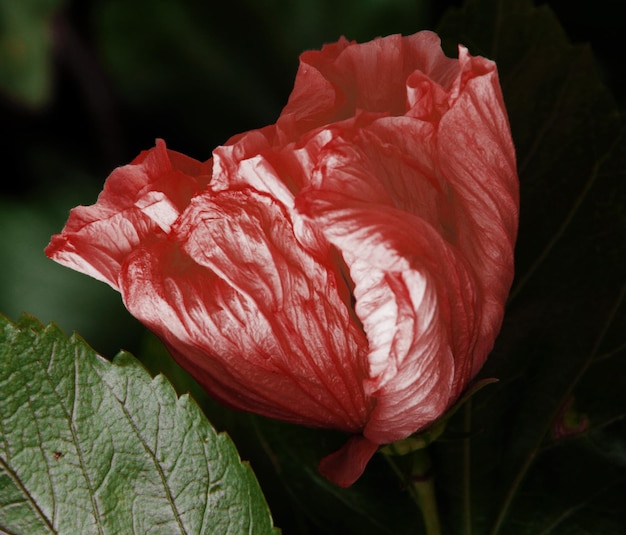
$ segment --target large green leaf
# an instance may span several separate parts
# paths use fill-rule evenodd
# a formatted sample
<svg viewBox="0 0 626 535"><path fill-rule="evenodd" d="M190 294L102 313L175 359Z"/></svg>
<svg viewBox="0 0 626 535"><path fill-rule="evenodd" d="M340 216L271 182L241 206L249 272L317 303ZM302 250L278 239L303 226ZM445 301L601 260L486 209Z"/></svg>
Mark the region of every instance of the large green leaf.
<svg viewBox="0 0 626 535"><path fill-rule="evenodd" d="M178 399L170 384L160 375L153 379L130 354L120 353L112 363L98 356L79 337L69 339L54 326L44 327L31 317L24 317L16 324L0 316L0 389L2 396L0 415L0 529L10 533L161 533L165 534L182 533L273 533L272 521L263 496L250 467L241 462L229 437L215 432L193 400L186 395Z"/></svg>

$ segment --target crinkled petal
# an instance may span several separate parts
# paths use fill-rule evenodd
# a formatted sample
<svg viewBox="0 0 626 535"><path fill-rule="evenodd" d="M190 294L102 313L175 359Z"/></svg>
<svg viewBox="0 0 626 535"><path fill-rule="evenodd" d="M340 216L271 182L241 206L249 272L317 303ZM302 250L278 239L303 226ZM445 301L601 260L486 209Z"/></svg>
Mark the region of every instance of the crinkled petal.
<svg viewBox="0 0 626 535"><path fill-rule="evenodd" d="M323 228L328 239L344 256L354 283L355 309L368 339L369 349L370 378L366 383L367 393L378 401L364 432L368 439L384 443L403 438L434 421L447 407L451 400L455 374L453 326L455 321L468 321L465 317L456 316L458 309L452 303L474 298L470 289L459 287L459 280L468 280L463 263L433 228L424 221L396 209L380 207L375 211L366 203L342 199L338 194L327 194L318 191L313 195L299 197L297 207Z"/></svg>
<svg viewBox="0 0 626 535"><path fill-rule="evenodd" d="M451 399L455 398L480 368L492 347L503 317L504 305L513 275L513 248L516 232L518 199L514 152L494 64L483 58L471 58L461 46L457 70L447 70L448 78L442 86L430 84L430 102L422 103L423 111L410 117L380 118L355 128L346 121L330 126L316 136L325 143L310 143L301 148L312 162L307 165L313 169L309 187L302 192L296 204L303 213L313 214L307 206L325 206L313 220L315 224L324 223L327 237L343 254L352 271L358 255L351 259L337 240L345 238L346 222L353 207L361 214L349 240L356 249L367 250L367 244L379 244L378 252L370 254L365 262L383 271L403 269L410 261L411 234L422 234L422 222L433 236L440 235L449 251L442 260L436 246L420 246L420 262L439 261L456 263L457 268L448 272L449 282L442 285L440 305L445 304L449 324L449 338L455 365ZM372 222L378 216L387 218L391 207L416 216L422 221L406 232L400 231L402 214L398 213L399 225L395 231L392 224L379 228ZM370 349L370 359L374 372L392 342ZM371 320L369 329L382 330L381 323ZM323 220L333 209L337 209L329 225ZM360 316L370 339L367 322ZM444 87L448 93L446 101L441 91ZM372 318L384 313L372 311ZM376 279L376 272L371 270L369 276ZM431 264L430 273L437 271ZM377 287L370 281L369 288Z"/></svg>
<svg viewBox="0 0 626 535"><path fill-rule="evenodd" d="M440 180L436 169L435 128L430 123L407 117L385 117L369 114L360 114L355 118L332 125L320 131L295 152L303 168L310 176L306 182L311 190L339 193L356 200L369 202L375 205L393 206L425 219L445 232L445 227L455 224L451 220L454 216L449 206L451 202L445 183Z"/></svg>
<svg viewBox="0 0 626 535"><path fill-rule="evenodd" d="M204 164L181 154L168 150L162 140L158 140L155 148L144 152L130 164L116 169L108 178L96 204L74 208L62 233L54 236L45 251L48 256L61 264L105 282L118 290L118 277L121 266L131 252L145 242L168 232L171 226L192 196L203 189L210 179L211 162Z"/></svg>
<svg viewBox="0 0 626 535"><path fill-rule="evenodd" d="M471 58L465 49L460 48L460 61L464 66L463 87L450 109L441 120L437 135L437 160L442 179L451 187L457 200L454 204L457 233L457 245L466 260L472 267L483 304L475 355L471 375L476 374L484 362L500 329L506 301L514 273L513 261L518 219L519 197L514 147L494 64L483 58ZM471 128L460 128L459 125L471 125Z"/></svg>
<svg viewBox="0 0 626 535"><path fill-rule="evenodd" d="M423 73L437 84L447 89L459 71L458 61L445 56L442 50L439 37L432 32L424 31L410 36L392 35L361 44L342 40L335 45L302 54L293 92L276 125L286 141L297 139L302 133L320 126L353 116L358 109L374 112L383 112L395 115L404 115L415 104L415 98L407 95L407 79L416 71ZM414 89L409 89L409 93L415 93Z"/></svg>
<svg viewBox="0 0 626 535"><path fill-rule="evenodd" d="M164 240L146 247L133 256L122 276L122 292L127 308L162 338L183 366L192 371L202 386L219 399L234 407L302 424L358 431L364 426L372 404L363 391L363 380L367 376L366 339L350 315L337 289L343 282L325 267L331 259L316 259L299 247L289 220L281 205L267 196L248 190L229 192L209 192L195 197L177 224L174 240Z"/></svg>
<svg viewBox="0 0 626 535"><path fill-rule="evenodd" d="M414 118L436 123L449 107L448 97L448 93L443 87L421 71L415 71L407 78L406 85L408 109L406 115Z"/></svg>
<svg viewBox="0 0 626 535"><path fill-rule="evenodd" d="M430 424L444 412L450 403L455 372L455 364L452 350L450 333L446 324L448 320L443 311L447 307L439 303L441 297L436 295L436 283L415 269L398 273L386 273L375 288L356 287L357 313L362 320L370 342L370 362L372 366L372 377L368 383L367 392L378 401L363 432L371 440L386 443L401 439ZM372 292L381 300L394 320L390 326L392 337L375 323L377 313L369 317L367 309ZM381 348L389 348L385 356L377 349ZM359 298L364 305L359 307Z"/></svg>

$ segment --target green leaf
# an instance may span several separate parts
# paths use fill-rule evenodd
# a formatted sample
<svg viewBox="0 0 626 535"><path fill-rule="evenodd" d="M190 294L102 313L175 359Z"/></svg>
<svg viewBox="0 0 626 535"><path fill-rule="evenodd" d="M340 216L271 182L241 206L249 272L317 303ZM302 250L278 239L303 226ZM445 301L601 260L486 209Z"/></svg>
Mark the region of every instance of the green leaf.
<svg viewBox="0 0 626 535"><path fill-rule="evenodd" d="M553 13L546 6L534 7L530 0L468 0L462 9L451 10L438 28L450 53L461 42L473 52L496 60L518 156L521 191L521 219L516 255L516 276L502 332L482 375L501 379L455 420L458 434L469 433L469 438L439 445L435 451L442 501L446 503L448 530L453 533L526 534L621 533L626 519L626 425L626 317L624 260L626 253L626 127L606 86L588 46L571 44ZM584 416L588 426L563 437L554 431L564 423L568 405Z"/></svg>
<svg viewBox="0 0 626 535"><path fill-rule="evenodd" d="M32 317L24 317L16 324L0 316L0 389L2 396L0 415L0 529L10 533L188 533L273 533L272 521L263 496L249 465L241 462L229 437L215 432L192 399L187 396L178 397L163 375L152 378L130 354L120 353L112 363L100 357L77 336L69 339L53 325L45 328Z"/></svg>
<svg viewBox="0 0 626 535"><path fill-rule="evenodd" d="M50 93L52 62L51 22L54 15L63 4L63 0L0 0L0 88L19 101L29 106L38 107L46 103Z"/></svg>

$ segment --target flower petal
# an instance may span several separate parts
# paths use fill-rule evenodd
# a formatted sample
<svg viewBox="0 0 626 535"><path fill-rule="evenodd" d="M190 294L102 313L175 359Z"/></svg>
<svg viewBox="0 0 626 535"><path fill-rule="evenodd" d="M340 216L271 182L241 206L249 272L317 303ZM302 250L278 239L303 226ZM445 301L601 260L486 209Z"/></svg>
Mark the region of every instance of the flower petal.
<svg viewBox="0 0 626 535"><path fill-rule="evenodd" d="M353 116L357 110L403 115L420 99L416 96L414 87L407 87L407 79L415 72L422 73L437 85L447 88L459 71L458 61L444 56L439 37L433 32L424 31L410 36L392 35L361 44L351 43L343 39L334 45L325 47L320 51L312 51L302 54L293 92L277 123L277 127L284 135L284 140L295 140L303 133L323 125Z"/></svg>
<svg viewBox="0 0 626 535"><path fill-rule="evenodd" d="M515 155L505 108L494 64L483 58L472 58L462 46L459 55L464 70L458 82L463 84L450 109L441 120L437 135L437 158L442 179L449 184L458 200L454 205L457 221L457 246L472 267L483 306L472 375L480 369L500 328L505 304L513 277L514 246L517 232L519 197ZM471 125L471 128L460 128L459 125Z"/></svg>
<svg viewBox="0 0 626 535"><path fill-rule="evenodd" d="M370 377L366 384L366 393L378 400L364 432L368 439L384 443L403 438L429 424L444 411L452 400L456 374L455 353L467 352L467 335L461 340L456 338L460 324L471 334L472 316L461 315L468 306L456 306L456 302L473 301L471 282L462 259L457 258L454 251L428 223L397 209L381 207L374 211L369 204L341 199L339 194L327 194L318 191L313 195L299 197L297 207L322 226L328 239L344 256L354 283L355 309L368 338L369 348Z"/></svg>
<svg viewBox="0 0 626 535"><path fill-rule="evenodd" d="M122 293L128 309L162 338L182 365L192 371L202 386L219 399L231 406L298 423L356 431L361 430L372 407L363 390L363 380L367 374L365 337L350 316L336 286L344 283L325 267L331 259L316 259L299 247L288 218L281 206L269 197L249 190L205 193L194 198L176 226L174 240L162 240L136 253L122 276Z"/></svg>
<svg viewBox="0 0 626 535"><path fill-rule="evenodd" d="M352 225L354 247L373 242L387 245L375 254L371 254L368 262L384 271L404 269L410 250L411 234L427 232L445 239L451 252L446 261L458 264L460 268L448 274L453 282L443 286L456 289L465 298L448 300L449 315L454 316L451 337L456 367L452 396L456 397L483 364L499 330L506 299L513 275L513 246L516 234L518 195L514 152L494 64L483 58L471 58L462 47L456 77L448 81L448 103L443 107L441 94L437 98L442 116L430 115L434 123L409 117L378 118L367 124L351 125L350 121L334 124L316 135L326 143L309 143L301 150L307 153L308 167L313 169L309 187L302 192L295 203L302 212L311 215L310 206L327 204L320 213L329 214L334 203L339 210L330 220L343 222L336 228L326 225L326 237L343 252L331 235L345 233L345 221L351 209L360 206L363 214L357 224ZM388 224L384 232L372 223L374 213L390 215L386 207L403 210L420 218L413 229L401 232L402 214L398 213L398 231ZM420 245L422 261L430 255L437 259L437 243ZM318 225L325 216L312 217L312 225ZM460 128L465 123L473 128Z"/></svg>
<svg viewBox="0 0 626 535"><path fill-rule="evenodd" d="M163 141L159 139L155 148L142 153L130 164L116 169L108 178L96 204L74 208L62 233L54 236L45 251L48 256L61 264L105 282L118 290L118 277L121 265L132 251L146 241L168 232L171 225L188 203L191 197L206 186L210 178L211 162L204 164L178 153L167 150Z"/></svg>
<svg viewBox="0 0 626 535"><path fill-rule="evenodd" d="M322 475L342 488L346 488L352 485L363 473L367 464L378 448L379 444L371 441L364 437L359 435L355 435L348 440L339 450L323 458L319 464L318 469Z"/></svg>

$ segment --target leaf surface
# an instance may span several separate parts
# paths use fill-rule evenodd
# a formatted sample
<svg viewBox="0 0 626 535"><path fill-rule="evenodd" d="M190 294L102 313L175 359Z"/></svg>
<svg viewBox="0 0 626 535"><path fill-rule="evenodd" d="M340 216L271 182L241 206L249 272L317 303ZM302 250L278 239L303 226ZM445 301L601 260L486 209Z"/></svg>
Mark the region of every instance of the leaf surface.
<svg viewBox="0 0 626 535"><path fill-rule="evenodd" d="M161 374L153 379L130 354L120 353L112 363L100 357L78 337L68 338L53 325L45 328L33 318L25 316L16 324L0 316L0 390L3 394L0 415L0 529L12 533L98 533L161 533L166 534L225 533L273 533L272 520L256 479L248 465L240 461L236 449L227 435L216 433L193 400L187 396L177 397L171 386Z"/></svg>

